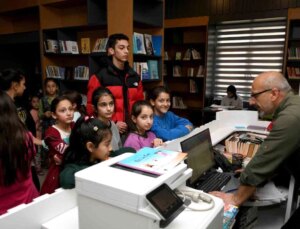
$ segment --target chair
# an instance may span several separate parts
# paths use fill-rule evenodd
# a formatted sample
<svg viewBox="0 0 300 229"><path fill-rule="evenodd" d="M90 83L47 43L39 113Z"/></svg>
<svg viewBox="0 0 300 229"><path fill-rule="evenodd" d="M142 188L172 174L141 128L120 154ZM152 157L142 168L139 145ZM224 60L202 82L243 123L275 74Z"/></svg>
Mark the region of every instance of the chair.
<svg viewBox="0 0 300 229"><path fill-rule="evenodd" d="M287 222L290 217L294 211L299 205L299 190L298 192L299 187L295 180L294 176L291 175L290 181L289 184L288 198L287 199L286 209L284 222Z"/></svg>

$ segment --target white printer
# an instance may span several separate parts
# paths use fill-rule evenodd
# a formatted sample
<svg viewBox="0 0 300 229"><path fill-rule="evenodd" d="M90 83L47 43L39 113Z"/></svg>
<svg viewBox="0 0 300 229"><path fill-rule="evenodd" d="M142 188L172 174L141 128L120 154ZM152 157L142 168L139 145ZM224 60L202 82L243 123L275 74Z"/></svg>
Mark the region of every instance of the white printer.
<svg viewBox="0 0 300 229"><path fill-rule="evenodd" d="M143 174L114 167L117 162L126 158L133 154L127 153L87 168L75 174L79 219L79 228L97 229L102 228L108 229L109 228L151 229L160 228L160 224L161 218L148 203L146 200L146 195L161 185L166 183L172 190L180 186L185 186L186 181L192 174L192 169L187 169L186 164L182 163L178 165L166 173L157 177L154 177ZM198 212L193 212L189 210L185 210L166 228L184 228L198 228L222 228L223 204L221 200L216 198L216 205L211 213L211 217L206 217L209 215ZM201 214L205 215L201 221ZM184 222L187 220L194 222ZM191 227L187 226L191 223Z"/></svg>

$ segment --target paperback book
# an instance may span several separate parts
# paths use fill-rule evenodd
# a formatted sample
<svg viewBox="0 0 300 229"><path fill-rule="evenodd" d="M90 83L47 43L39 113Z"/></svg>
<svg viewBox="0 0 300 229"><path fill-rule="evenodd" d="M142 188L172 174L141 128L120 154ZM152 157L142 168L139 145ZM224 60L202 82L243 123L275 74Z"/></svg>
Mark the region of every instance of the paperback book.
<svg viewBox="0 0 300 229"><path fill-rule="evenodd" d="M154 53L152 39L152 35L148 34L144 34L145 42L146 54L149 55L153 55Z"/></svg>
<svg viewBox="0 0 300 229"><path fill-rule="evenodd" d="M161 56L162 44L162 36L160 35L152 35L152 39L153 51L155 56ZM165 57L166 59L166 56Z"/></svg>
<svg viewBox="0 0 300 229"><path fill-rule="evenodd" d="M158 61L156 60L148 60L147 62L149 70L150 78L151 79L159 79L158 66Z"/></svg>
<svg viewBox="0 0 300 229"><path fill-rule="evenodd" d="M230 204L225 204L224 207L224 212L223 225L223 229L231 229L233 226L235 222L235 218L238 212L238 207Z"/></svg>
<svg viewBox="0 0 300 229"><path fill-rule="evenodd" d="M148 147L144 147L138 151L133 155L123 160L118 162L117 164L125 167L141 171L157 175L161 175L167 172L173 168L186 158L187 153L180 152L176 151L161 149L152 148Z"/></svg>
<svg viewBox="0 0 300 229"><path fill-rule="evenodd" d="M85 54L89 54L90 52L90 38L81 38L81 53Z"/></svg>
<svg viewBox="0 0 300 229"><path fill-rule="evenodd" d="M144 41L144 34L139 33L135 32L134 31L133 38L133 50L134 54L146 54L146 51Z"/></svg>

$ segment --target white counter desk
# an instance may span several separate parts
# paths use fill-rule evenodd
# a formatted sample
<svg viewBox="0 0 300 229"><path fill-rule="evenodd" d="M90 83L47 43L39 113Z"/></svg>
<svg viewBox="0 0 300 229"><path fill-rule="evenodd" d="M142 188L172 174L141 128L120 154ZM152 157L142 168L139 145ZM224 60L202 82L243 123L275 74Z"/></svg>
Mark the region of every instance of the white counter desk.
<svg viewBox="0 0 300 229"><path fill-rule="evenodd" d="M104 177L96 173L92 176L88 176L89 182L78 185L77 192L74 190L68 190L58 189L54 194L42 196L36 199L31 203L26 205L24 204L12 209L6 214L0 216L0 228L5 229L16 228L20 229L25 228L36 229L41 228L48 229L53 228L70 228L74 229L79 228L93 228L93 225L99 225L94 228L103 228L107 229L112 228L126 228L122 218L117 217L114 213L116 206L107 203L102 199L101 195L107 195L112 191L108 190L100 193L94 192L89 192L84 196L82 189L91 190L90 187L98 187L96 180L100 178L99 182L104 182ZM257 112L251 111L223 111L217 113L217 120L211 122L203 126L196 128L188 135L183 137L166 143L164 148L175 150L181 150L180 145L181 141L207 128L210 129L213 144L218 143L236 130L247 130L247 125L255 125L265 127L270 123L259 121ZM215 203L215 207L209 211L195 212L187 209L178 216L166 227L167 229L200 228L222 228L223 210L223 201L213 196ZM107 163L111 160L104 162L79 172L81 175L97 171L97 166L101 167L100 164ZM155 217L148 222L148 226L143 228L159 228ZM173 181L169 184L172 189L184 184L183 180L177 182ZM149 211L150 206L145 206L144 214L149 215L153 214L151 208ZM90 221L88 226L77 221L82 219L82 214L86 217L85 222ZM120 211L127 211L122 206ZM102 202L100 208L96 203ZM114 221L118 221L118 223L109 223ZM130 216L133 221L135 216ZM64 222L63 227L61 227L62 222ZM132 215L136 214L131 211ZM108 178L110 174L106 174ZM149 179L149 184L152 184ZM84 206L81 206L82 202Z"/></svg>

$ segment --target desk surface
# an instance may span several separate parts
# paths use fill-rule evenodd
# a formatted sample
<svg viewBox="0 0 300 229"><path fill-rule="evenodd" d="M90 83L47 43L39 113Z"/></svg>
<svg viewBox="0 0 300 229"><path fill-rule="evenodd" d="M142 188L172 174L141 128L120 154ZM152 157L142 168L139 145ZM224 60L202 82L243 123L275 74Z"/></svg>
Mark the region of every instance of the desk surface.
<svg viewBox="0 0 300 229"><path fill-rule="evenodd" d="M56 220L61 221L63 217L68 217L68 215L76 214L76 208L77 203L74 191L59 190L55 193L50 195L46 195L34 200L32 203L13 209L10 213L0 216L0 222L1 228L31 228L36 229L41 228L41 224L49 225L50 223L54 223L55 217L59 217ZM179 142L188 137L206 128L210 128L211 131L213 144L215 144L232 132L235 129L234 126L240 126L243 124L244 126L261 124L261 122L257 120L258 115L247 115L247 112L240 114L241 110L238 114L225 116L225 115L220 116L222 120L217 120L202 126L187 136L178 139L169 143L170 147L175 149L179 147ZM168 229L195 228L223 228L220 226L210 225L211 220L219 216L222 220L223 216L218 214L223 214L222 207L223 209L223 201L215 197L217 207L210 211L204 212L192 212L187 210L182 213L169 225ZM74 224L72 228L77 228ZM218 115L223 112L217 112ZM189 223L187 224L186 219Z"/></svg>

